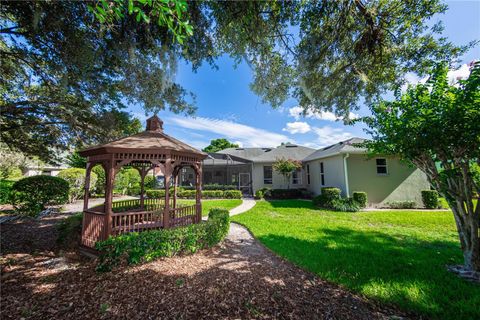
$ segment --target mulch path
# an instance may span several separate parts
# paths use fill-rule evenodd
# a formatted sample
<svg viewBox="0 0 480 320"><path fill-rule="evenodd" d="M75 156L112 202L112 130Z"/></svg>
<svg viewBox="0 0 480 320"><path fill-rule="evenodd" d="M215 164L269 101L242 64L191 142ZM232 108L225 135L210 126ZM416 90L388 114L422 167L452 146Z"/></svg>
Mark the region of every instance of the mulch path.
<svg viewBox="0 0 480 320"><path fill-rule="evenodd" d="M61 217L51 217L46 219L8 222L1 226L2 264L1 287L1 319L153 319L388 319L399 319L409 317L401 311L371 302L336 285L323 281L317 277L279 258L261 245L242 227L232 224L230 235L222 245L191 255L158 260L141 266L121 267L109 273L96 273L94 261L79 256L74 252L59 251L55 244L56 236L55 225Z"/></svg>

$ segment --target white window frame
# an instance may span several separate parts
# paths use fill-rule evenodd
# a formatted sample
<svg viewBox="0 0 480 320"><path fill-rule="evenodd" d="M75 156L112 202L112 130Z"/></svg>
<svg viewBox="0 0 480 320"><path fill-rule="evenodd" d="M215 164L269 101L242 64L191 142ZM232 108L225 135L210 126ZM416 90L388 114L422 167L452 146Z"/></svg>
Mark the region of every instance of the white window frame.
<svg viewBox="0 0 480 320"><path fill-rule="evenodd" d="M377 175L384 176L388 175L389 173L388 167L388 163L386 158L376 158L375 161L376 167L376 171ZM377 160L385 160L385 164L383 165L379 165L377 162ZM378 168L385 168L385 173L380 173L378 172Z"/></svg>
<svg viewBox="0 0 480 320"><path fill-rule="evenodd" d="M292 173L292 184L295 185L301 185L302 183L302 169L299 169L293 172ZM294 174L296 174L296 178L294 178ZM296 181L296 183L294 179L298 180Z"/></svg>
<svg viewBox="0 0 480 320"><path fill-rule="evenodd" d="M271 166L263 166L263 183L266 184L270 185L273 184L273 167ZM269 167L271 171L271 178L265 178L265 168L266 168Z"/></svg>

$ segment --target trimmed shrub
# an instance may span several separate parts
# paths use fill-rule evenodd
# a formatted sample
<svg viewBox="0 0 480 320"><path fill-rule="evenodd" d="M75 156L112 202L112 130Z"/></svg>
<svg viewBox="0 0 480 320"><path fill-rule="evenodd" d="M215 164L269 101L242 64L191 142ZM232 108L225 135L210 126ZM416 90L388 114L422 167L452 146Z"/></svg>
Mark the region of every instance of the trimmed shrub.
<svg viewBox="0 0 480 320"><path fill-rule="evenodd" d="M368 200L367 193L365 192L353 192L353 199L357 202L360 207L360 208L364 208L367 206Z"/></svg>
<svg viewBox="0 0 480 320"><path fill-rule="evenodd" d="M395 209L411 209L416 207L416 202L414 201L392 201L394 202L390 202L386 203L390 208Z"/></svg>
<svg viewBox="0 0 480 320"><path fill-rule="evenodd" d="M47 205L59 204L63 204L68 201L69 193L69 185L67 181L61 178L57 177L41 175L24 178L14 183L12 187L11 200L17 212L31 216L35 216L40 212L45 209Z"/></svg>
<svg viewBox="0 0 480 320"><path fill-rule="evenodd" d="M360 206L358 202L357 202L352 198L341 198L339 199L333 199L331 203L331 208L329 208L336 211L349 212L356 212L360 210Z"/></svg>
<svg viewBox="0 0 480 320"><path fill-rule="evenodd" d="M5 204L10 203L10 196L13 184L14 184L14 181L6 180L0 180L0 204Z"/></svg>
<svg viewBox="0 0 480 320"><path fill-rule="evenodd" d="M422 201L425 208L430 209L435 209L439 207L439 195L437 191L433 190L422 190L421 193L422 197Z"/></svg>
<svg viewBox="0 0 480 320"><path fill-rule="evenodd" d="M191 199L195 198L196 192L196 190L183 190L179 192L177 192L177 197L180 198ZM208 195L207 196L208 198Z"/></svg>
<svg viewBox="0 0 480 320"><path fill-rule="evenodd" d="M151 190L146 190L145 193L148 198L164 198L165 196L165 190L163 189L155 189ZM178 197L178 192L177 195Z"/></svg>
<svg viewBox="0 0 480 320"><path fill-rule="evenodd" d="M91 183L90 185L96 194L104 194L105 192L105 186L106 180L105 171L101 165L96 165L92 168L92 172L94 172L97 176L97 180L95 186Z"/></svg>
<svg viewBox="0 0 480 320"><path fill-rule="evenodd" d="M132 190L132 193L134 192L133 190L140 190L141 177L139 173L136 169L132 168L122 168L115 178L114 187L114 192L118 194L124 195L129 194L129 190Z"/></svg>
<svg viewBox="0 0 480 320"><path fill-rule="evenodd" d="M97 270L102 271L109 271L113 267L121 263L136 264L153 260L162 257L169 257L181 254L188 254L193 253L201 249L211 247L222 241L227 234L229 229L229 215L228 210L218 209L210 209L208 221L202 223L171 229L165 229L141 232L142 233L129 233L109 238L96 244L96 249L100 251L101 253Z"/></svg>
<svg viewBox="0 0 480 320"><path fill-rule="evenodd" d="M207 185L203 185L202 189L205 190L224 190L222 191L231 190L237 190L237 187L234 185L230 185L212 184L205 184Z"/></svg>
<svg viewBox="0 0 480 320"><path fill-rule="evenodd" d="M85 188L86 169L78 168L70 168L68 169L64 169L59 172L58 177L63 179L67 181L69 185L69 202L73 202L83 197ZM90 178L90 184L92 187L96 185L97 176L92 170Z"/></svg>
<svg viewBox="0 0 480 320"><path fill-rule="evenodd" d="M239 190L228 190L224 191L224 198L229 199L241 199L242 197L242 192Z"/></svg>
<svg viewBox="0 0 480 320"><path fill-rule="evenodd" d="M321 190L321 194L325 196L325 198L329 200L340 199L341 197L341 191L339 188L331 187L322 187Z"/></svg>

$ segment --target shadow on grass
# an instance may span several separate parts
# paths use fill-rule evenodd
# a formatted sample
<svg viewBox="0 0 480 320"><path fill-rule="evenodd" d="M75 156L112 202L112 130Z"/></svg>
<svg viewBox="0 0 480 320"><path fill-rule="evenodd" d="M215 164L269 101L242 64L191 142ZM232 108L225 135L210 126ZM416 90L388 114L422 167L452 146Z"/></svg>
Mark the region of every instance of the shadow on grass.
<svg viewBox="0 0 480 320"><path fill-rule="evenodd" d="M364 230L359 231L343 227L333 229L323 228L317 229L318 236L310 241L291 237L270 234L257 238L266 246L296 264L316 273L322 278L344 285L370 297L376 298L384 302L398 305L406 310L413 310L435 318L450 319L480 319L480 286L463 281L447 271L444 265L448 264L461 263L461 251L456 243L445 241L423 241L416 238L398 234L388 235L384 233Z"/></svg>

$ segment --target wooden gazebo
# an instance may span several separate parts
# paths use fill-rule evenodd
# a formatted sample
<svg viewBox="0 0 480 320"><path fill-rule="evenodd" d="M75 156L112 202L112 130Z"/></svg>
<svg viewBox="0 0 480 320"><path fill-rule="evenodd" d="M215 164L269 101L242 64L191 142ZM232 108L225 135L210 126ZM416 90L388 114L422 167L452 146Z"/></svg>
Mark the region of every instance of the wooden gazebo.
<svg viewBox="0 0 480 320"><path fill-rule="evenodd" d="M202 160L208 155L182 142L167 135L163 131L163 122L155 115L147 120L147 126L144 132L108 143L83 150L79 154L87 158L82 234L81 245L93 248L96 242L107 239L111 235L117 235L129 232L139 232L152 229L169 228L201 222L201 211ZM132 167L138 170L141 178L141 189L139 199L113 202L113 194L115 175L121 168L126 166ZM184 167L191 167L196 173L196 200L194 205L178 205L177 200L177 187L179 172ZM105 189L105 201L103 205L88 208L91 169L98 163L105 169L106 182ZM145 198L144 180L150 170L160 170L164 177L165 196L157 199ZM172 195L170 189L172 179L174 188Z"/></svg>

